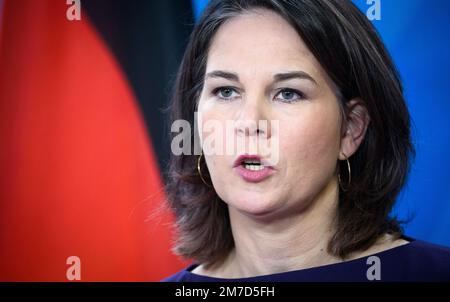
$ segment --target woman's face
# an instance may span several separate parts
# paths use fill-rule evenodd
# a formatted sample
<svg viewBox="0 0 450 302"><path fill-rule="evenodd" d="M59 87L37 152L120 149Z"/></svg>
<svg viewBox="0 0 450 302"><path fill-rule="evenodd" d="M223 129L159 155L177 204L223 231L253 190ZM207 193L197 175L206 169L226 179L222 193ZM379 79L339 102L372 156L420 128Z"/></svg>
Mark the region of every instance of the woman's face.
<svg viewBox="0 0 450 302"><path fill-rule="evenodd" d="M204 155L216 193L233 209L249 215L263 217L268 215L292 213L305 208L330 184L337 185L335 174L340 150L341 112L333 84L295 30L281 16L266 10L260 10L230 19L221 26L213 40L208 54L204 87L200 96L198 109L203 125L211 121L225 125L231 121L235 123L232 131L223 132L225 145L244 137L246 141L232 153ZM236 160L241 154L263 155L256 147L263 142L277 142L279 150L278 161L271 166L260 180L258 172L250 171L246 178L245 165L234 166ZM279 126L255 131L245 127L260 120L277 121ZM203 143L210 133L202 132L200 136ZM262 156L263 161L269 158Z"/></svg>

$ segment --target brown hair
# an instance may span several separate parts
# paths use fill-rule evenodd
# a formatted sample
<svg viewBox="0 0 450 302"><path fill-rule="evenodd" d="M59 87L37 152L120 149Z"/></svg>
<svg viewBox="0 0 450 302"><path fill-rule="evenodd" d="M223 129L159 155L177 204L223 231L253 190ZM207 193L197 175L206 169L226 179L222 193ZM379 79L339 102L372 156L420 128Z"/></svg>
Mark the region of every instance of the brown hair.
<svg viewBox="0 0 450 302"><path fill-rule="evenodd" d="M399 192L404 184L409 170L410 159L414 152L410 137L410 121L398 73L388 53L373 26L351 1L340 0L212 0L195 27L189 41L179 70L170 105L171 121L182 119L194 126L194 113L203 85L208 51L211 41L218 29L226 20L256 8L264 8L276 12L291 24L339 89L340 101L345 115L346 102L355 98L363 99L371 120L364 139L359 148L350 159L352 173L351 182L346 191L340 191L336 220L336 230L328 245L329 252L343 258L355 251L368 249L382 234L389 233L400 235L401 231L397 219L388 216ZM230 252L234 245L230 225L227 205L220 199L213 188L205 185L196 171L198 155L184 155L176 156L172 154L170 164L167 188L169 204L176 217L176 225L179 237L174 250L179 254L207 265L218 263ZM203 175L209 181L206 164L202 160ZM342 165L341 170L347 171L347 167Z"/></svg>

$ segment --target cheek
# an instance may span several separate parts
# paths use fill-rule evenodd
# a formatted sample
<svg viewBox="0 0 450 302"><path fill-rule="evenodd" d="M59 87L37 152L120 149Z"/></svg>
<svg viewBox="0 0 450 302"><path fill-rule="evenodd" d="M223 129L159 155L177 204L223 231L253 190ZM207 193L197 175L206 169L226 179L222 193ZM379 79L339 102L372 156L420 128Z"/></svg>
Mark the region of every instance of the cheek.
<svg viewBox="0 0 450 302"><path fill-rule="evenodd" d="M199 112L198 129L201 142L200 142L207 165L209 173L215 186L223 186L222 180L223 180L229 165L229 159L226 155L226 143L229 138L227 137L226 124L227 117L222 114L217 110L214 110L205 106L203 107L199 106Z"/></svg>
<svg viewBox="0 0 450 302"><path fill-rule="evenodd" d="M202 111L199 111L198 120L198 128L201 146L202 146L202 149L206 155L221 155L225 154L227 140L232 138L229 138L229 131L227 131L227 117L221 114L214 110L206 110Z"/></svg>
<svg viewBox="0 0 450 302"><path fill-rule="evenodd" d="M312 172L324 172L336 163L339 150L339 136L340 122L338 109L332 108L328 108L324 110L312 110L308 112L299 113L295 119L286 119L280 123L280 148L281 156L284 158L292 173L297 173L297 175L305 175Z"/></svg>

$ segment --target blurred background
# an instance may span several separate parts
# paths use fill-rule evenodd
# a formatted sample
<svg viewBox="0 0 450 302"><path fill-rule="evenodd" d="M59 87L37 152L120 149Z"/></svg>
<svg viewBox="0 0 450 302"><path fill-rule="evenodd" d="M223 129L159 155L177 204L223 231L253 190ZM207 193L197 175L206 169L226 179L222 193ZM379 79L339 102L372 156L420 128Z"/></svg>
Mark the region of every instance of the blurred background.
<svg viewBox="0 0 450 302"><path fill-rule="evenodd" d="M198 0L141 1L137 0L81 0L80 21L74 7L76 0L0 0L0 281L67 281L68 257L76 256L80 259L81 281L157 281L188 265L170 252L173 233L171 228L172 216L164 207L164 182L170 146L166 117L163 113L189 33L208 1ZM407 185L402 192L392 214L409 221L404 227L408 236L450 246L450 194L447 187L450 176L450 54L450 2L445 0L381 0L381 20L373 20L400 70L413 122L413 138L417 153ZM375 4L376 0L353 0L365 14Z"/></svg>

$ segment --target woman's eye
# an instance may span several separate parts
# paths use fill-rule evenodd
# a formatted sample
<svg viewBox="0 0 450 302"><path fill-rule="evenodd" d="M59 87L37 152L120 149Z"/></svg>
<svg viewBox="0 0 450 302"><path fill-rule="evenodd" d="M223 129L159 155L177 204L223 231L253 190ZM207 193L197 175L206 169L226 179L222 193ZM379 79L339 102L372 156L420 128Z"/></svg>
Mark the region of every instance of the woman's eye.
<svg viewBox="0 0 450 302"><path fill-rule="evenodd" d="M298 101L302 99L304 99L304 94L299 91L291 89L282 89L282 90L278 92L278 93L275 97L275 99L282 102L286 102L288 103Z"/></svg>
<svg viewBox="0 0 450 302"><path fill-rule="evenodd" d="M219 87L213 91L213 94L220 98L220 99L229 100L234 98L238 96L237 90L231 87Z"/></svg>

